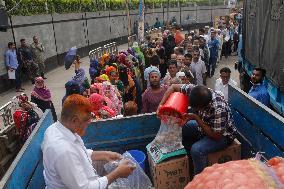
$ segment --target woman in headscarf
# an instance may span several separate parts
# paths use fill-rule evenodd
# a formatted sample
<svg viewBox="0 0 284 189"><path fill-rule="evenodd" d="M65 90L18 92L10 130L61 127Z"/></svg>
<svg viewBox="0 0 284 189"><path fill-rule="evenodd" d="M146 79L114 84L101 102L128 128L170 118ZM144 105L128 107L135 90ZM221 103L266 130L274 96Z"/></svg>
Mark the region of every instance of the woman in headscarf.
<svg viewBox="0 0 284 189"><path fill-rule="evenodd" d="M94 82L94 79L99 76L101 70L99 66L98 60L96 59L92 59L90 62L89 74L91 79L91 84L95 83Z"/></svg>
<svg viewBox="0 0 284 189"><path fill-rule="evenodd" d="M64 103L65 99L69 96L73 94L81 94L80 91L80 87L78 83L74 81L70 80L72 81L68 81L65 85L66 92L65 95L62 100L62 104Z"/></svg>
<svg viewBox="0 0 284 189"><path fill-rule="evenodd" d="M119 77L121 81L122 81L124 86L124 90L123 101L124 103L128 101L136 101L136 89L135 84L132 78L131 79L131 75L128 74L128 70L127 67L123 66L121 66L121 68L119 70Z"/></svg>
<svg viewBox="0 0 284 189"><path fill-rule="evenodd" d="M122 110L123 103L122 102L122 98L118 90L115 85L113 85L109 82L103 82L102 87L102 95L110 100L110 104L108 101L107 103L109 108L110 107L114 112L115 110L116 115L120 115Z"/></svg>
<svg viewBox="0 0 284 189"><path fill-rule="evenodd" d="M102 94L102 83L95 83L91 85L90 90L90 94L97 93L98 94Z"/></svg>
<svg viewBox="0 0 284 189"><path fill-rule="evenodd" d="M124 92L124 86L121 80L119 80L119 77L117 69L113 66L111 66L106 69L106 73L108 76L109 80L112 85L115 85L120 93L121 96L123 96Z"/></svg>
<svg viewBox="0 0 284 189"><path fill-rule="evenodd" d="M76 70L75 71L76 75L72 78L72 81L77 83L80 87L80 93L83 94L85 90L90 88L90 84L88 78L86 77L85 70L81 68L80 68Z"/></svg>
<svg viewBox="0 0 284 189"><path fill-rule="evenodd" d="M103 67L107 65L108 65L110 59L110 55L107 53L103 55L101 59L101 66Z"/></svg>
<svg viewBox="0 0 284 189"><path fill-rule="evenodd" d="M35 79L35 83L33 91L31 93L31 102L35 103L44 113L46 109L51 109L52 114L54 122L58 121L57 120L57 117L55 109L53 103L51 99L51 93L50 91L44 83L44 79L41 77L36 77Z"/></svg>
<svg viewBox="0 0 284 189"><path fill-rule="evenodd" d="M26 141L32 132L43 113L42 112L36 105L31 102L28 101L28 96L24 93L16 97L14 97L14 99L19 106L15 111L13 114L13 117L17 133L22 144Z"/></svg>
<svg viewBox="0 0 284 189"><path fill-rule="evenodd" d="M99 120L100 119L105 119L113 117L115 117L115 113L112 109L107 106L106 105L106 98L100 94L94 93L89 97L89 99L91 103L93 108L92 112L94 115L95 119Z"/></svg>

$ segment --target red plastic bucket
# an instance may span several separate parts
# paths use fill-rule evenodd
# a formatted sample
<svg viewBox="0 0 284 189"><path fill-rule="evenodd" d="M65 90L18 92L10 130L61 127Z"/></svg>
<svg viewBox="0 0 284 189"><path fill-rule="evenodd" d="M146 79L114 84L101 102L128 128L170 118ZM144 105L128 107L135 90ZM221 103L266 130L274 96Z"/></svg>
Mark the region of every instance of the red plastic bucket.
<svg viewBox="0 0 284 189"><path fill-rule="evenodd" d="M179 92L175 92L170 95L170 96L167 100L165 104L160 108L159 113L161 115L165 113L165 112L172 113L178 113L180 117L188 111L189 101L188 96L187 96L184 94Z"/></svg>

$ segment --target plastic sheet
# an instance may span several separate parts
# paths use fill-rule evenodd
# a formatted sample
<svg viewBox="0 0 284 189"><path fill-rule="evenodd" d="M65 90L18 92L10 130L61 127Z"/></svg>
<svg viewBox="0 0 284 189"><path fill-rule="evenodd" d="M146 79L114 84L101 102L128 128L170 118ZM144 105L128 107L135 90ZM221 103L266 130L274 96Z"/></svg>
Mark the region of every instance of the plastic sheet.
<svg viewBox="0 0 284 189"><path fill-rule="evenodd" d="M122 160L126 160L126 159L131 161L132 164L136 166L136 168L130 176L126 178L120 178L116 180L116 182L111 185L111 188L114 189L150 189L152 186L152 184L150 180L146 174L145 174L143 169L139 166L138 162L132 157L130 153L126 151L122 156L123 156L123 159ZM116 161L110 162L104 165L104 167L107 173L109 173L113 171L113 170L117 168L121 160L119 161Z"/></svg>
<svg viewBox="0 0 284 189"><path fill-rule="evenodd" d="M183 145L182 144L182 130L181 125L182 119L179 118L171 115L161 115L161 123L160 128L155 138L151 143L146 146L148 152L155 163L159 163L168 158L180 155L182 155L186 154L186 152Z"/></svg>
<svg viewBox="0 0 284 189"><path fill-rule="evenodd" d="M151 144L154 145L160 149L162 153L167 153L171 152L184 148L182 144L182 128L177 125L179 125L178 122L173 119L169 117L166 119L169 121L165 122L162 120L160 128L154 140L153 140Z"/></svg>

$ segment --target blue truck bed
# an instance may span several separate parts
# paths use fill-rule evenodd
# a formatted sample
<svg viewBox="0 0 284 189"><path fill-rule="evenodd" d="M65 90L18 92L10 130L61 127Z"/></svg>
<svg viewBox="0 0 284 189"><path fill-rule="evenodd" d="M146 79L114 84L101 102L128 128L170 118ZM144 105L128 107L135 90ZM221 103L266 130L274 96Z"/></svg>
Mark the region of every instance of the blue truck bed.
<svg viewBox="0 0 284 189"><path fill-rule="evenodd" d="M276 156L280 156L284 157L284 119L280 116L250 97L239 89L229 86L229 100L234 117L235 123L239 133L239 139L242 143L242 157L245 158L253 156L255 152L262 151L267 159ZM97 150L111 150L119 152L123 152L129 149L139 149L144 151L147 144L152 141L159 129L160 123L155 114L146 114L142 115L118 119L103 120L91 123L87 130L86 134L83 138L86 146ZM40 148L43 138L45 130L52 124L52 116L50 111L46 111L43 117L19 153L0 183L0 188L11 189L39 189L45 186L43 175L42 153Z"/></svg>

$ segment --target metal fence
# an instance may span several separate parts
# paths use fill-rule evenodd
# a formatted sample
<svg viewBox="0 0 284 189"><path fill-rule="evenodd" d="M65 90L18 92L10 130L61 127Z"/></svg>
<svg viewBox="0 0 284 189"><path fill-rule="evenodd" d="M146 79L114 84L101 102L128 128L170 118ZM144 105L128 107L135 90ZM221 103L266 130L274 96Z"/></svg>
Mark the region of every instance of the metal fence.
<svg viewBox="0 0 284 189"><path fill-rule="evenodd" d="M116 54L117 56L118 52L118 48L116 42L112 42L112 43L107 44L102 47L99 47L90 51L89 54L89 56L90 60L94 59L98 59L96 60L100 61L103 55L104 54L108 53L109 54Z"/></svg>
<svg viewBox="0 0 284 189"><path fill-rule="evenodd" d="M15 102L10 101L0 108L0 178L1 178L9 167L15 157L20 149L21 146L18 138L13 118L13 113L15 112L17 105Z"/></svg>

